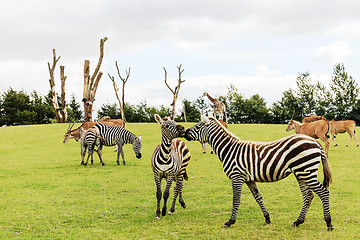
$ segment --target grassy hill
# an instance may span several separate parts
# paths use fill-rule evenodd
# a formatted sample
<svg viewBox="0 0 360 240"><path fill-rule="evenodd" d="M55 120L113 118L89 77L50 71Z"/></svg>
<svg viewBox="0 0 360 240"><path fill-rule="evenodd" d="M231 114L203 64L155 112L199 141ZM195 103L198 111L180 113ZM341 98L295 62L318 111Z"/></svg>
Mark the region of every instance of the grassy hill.
<svg viewBox="0 0 360 240"><path fill-rule="evenodd" d="M327 233L320 199L315 196L304 224L297 228L292 227L292 223L298 218L302 205L302 196L297 183L293 175L279 182L258 184L260 190L272 221L271 225L266 225L260 209L246 185L244 186L236 224L227 230L221 227L230 217L232 206L232 190L230 181L223 172L221 164L217 157L209 153L203 154L200 143L186 141L192 155L188 168L190 180L184 183L184 199L188 208L182 209L179 203L176 204L176 212L171 216L167 215L159 221L154 221L156 208L155 185L150 164L152 152L161 139L159 125L155 123L129 123L126 128L134 133L142 135L142 159L137 159L130 145L125 145L124 149L127 166L117 166L113 147L104 148L103 154L106 165L101 167L98 157L94 155L94 165L81 166L80 144L72 140L65 144L61 143L68 124L21 126L0 128L0 238L39 239L220 239L344 239L358 239L360 235L360 189L360 148L355 148L355 142L351 142L350 147L346 148L347 134L338 135L337 141L340 147L330 147L329 159L334 181L330 188L330 202L334 231ZM229 129L243 140L272 141L290 134L285 131L286 125L259 125L242 124L229 125ZM195 123L185 123L184 127L190 127ZM173 189L167 204L171 204ZM322 172L319 170L319 178L322 183Z"/></svg>

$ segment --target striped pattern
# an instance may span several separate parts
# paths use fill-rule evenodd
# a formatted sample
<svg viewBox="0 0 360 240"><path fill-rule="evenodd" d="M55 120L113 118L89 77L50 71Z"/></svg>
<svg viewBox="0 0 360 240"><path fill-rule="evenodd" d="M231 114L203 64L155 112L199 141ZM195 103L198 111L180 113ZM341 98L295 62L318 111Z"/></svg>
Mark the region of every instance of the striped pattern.
<svg viewBox="0 0 360 240"><path fill-rule="evenodd" d="M134 134L120 126L113 126L101 123L97 123L93 128L97 129L102 141L98 141L97 148L98 146L98 153L103 166L104 162L102 158L102 150L103 146L111 146L118 145L117 158L117 164L120 165L119 158L121 154L123 160L123 164L126 165L125 159L124 158L123 145L128 143L132 144L135 153L137 158L140 159L141 157L141 146L142 148L141 140L141 136L137 137Z"/></svg>
<svg viewBox="0 0 360 240"><path fill-rule="evenodd" d="M167 209L167 200L169 196L169 191L173 181L175 181L174 196L171 208L168 214L172 214L175 210L176 197L179 196L179 201L182 207L186 207L182 194L183 186L183 179L188 180L188 176L186 168L190 159L190 151L184 142L174 138L182 136L185 132L184 127L167 118L162 119L157 115L154 116L161 125L162 137L162 143L156 147L152 155L151 164L157 189L156 195L157 201L156 219L158 220L160 216L160 204L162 197L164 198L164 204L162 210L162 215L165 216ZM166 180L166 185L163 196L161 188L161 181L164 177Z"/></svg>
<svg viewBox="0 0 360 240"><path fill-rule="evenodd" d="M307 211L313 198L312 192L315 192L321 199L323 206L325 220L327 224L328 230L332 230L329 202L329 192L327 189L331 181L331 175L327 158L320 144L314 139L304 135L294 135L272 142L266 143L262 143L247 141L242 141L226 129L215 119L210 119L204 118L203 121L186 130L185 138L189 140L207 140L223 164L224 173L232 180L233 194L233 208L231 218L224 226L227 227L235 223L241 195L242 186L245 182L251 191L262 210L265 218L266 223L270 223L270 216L264 205L262 198L255 182L273 182L283 179L293 172L298 182L303 195L304 205L298 218L294 223L294 227L304 222ZM324 175L324 181L322 186L317 178L317 173L321 161L323 165Z"/></svg>
<svg viewBox="0 0 360 240"><path fill-rule="evenodd" d="M93 128L86 130L81 126L79 128L79 135L81 147L81 156L82 160L81 164L83 165L87 165L90 155L91 157L91 164L93 164L93 153L95 145L96 145L100 143L100 136L98 130ZM86 153L87 148L88 150L88 156L86 162L84 162L84 158L86 154Z"/></svg>

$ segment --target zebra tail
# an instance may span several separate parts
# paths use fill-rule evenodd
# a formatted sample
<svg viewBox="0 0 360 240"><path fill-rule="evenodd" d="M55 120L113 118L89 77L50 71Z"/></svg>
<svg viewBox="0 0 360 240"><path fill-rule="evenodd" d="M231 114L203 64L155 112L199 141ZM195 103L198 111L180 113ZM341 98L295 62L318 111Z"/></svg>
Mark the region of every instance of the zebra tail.
<svg viewBox="0 0 360 240"><path fill-rule="evenodd" d="M332 175L330 170L329 163L328 159L324 152L325 151L321 151L321 156L323 167L323 172L324 176L323 185L325 188L329 188L330 183L332 183Z"/></svg>
<svg viewBox="0 0 360 240"><path fill-rule="evenodd" d="M186 168L185 171L183 175L185 180L188 181L189 178Z"/></svg>

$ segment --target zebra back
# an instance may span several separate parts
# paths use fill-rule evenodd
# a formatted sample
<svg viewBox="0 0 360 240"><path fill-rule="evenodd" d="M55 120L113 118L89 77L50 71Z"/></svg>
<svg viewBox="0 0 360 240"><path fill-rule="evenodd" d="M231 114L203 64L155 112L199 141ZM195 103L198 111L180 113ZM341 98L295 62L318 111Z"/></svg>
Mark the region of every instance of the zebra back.
<svg viewBox="0 0 360 240"><path fill-rule="evenodd" d="M242 141L227 129L215 119L210 118L208 122L200 122L198 126L195 126L187 130L186 138L189 140L196 140L200 139L199 133L208 134L209 143L214 151L222 162L224 171L229 178L236 176L242 177L247 181L270 182L277 181L287 176L293 172L297 177L304 178L311 178L317 175L318 166L319 166L323 150L321 146L317 141L310 137L305 135L292 135L273 142L266 142L266 143L247 141ZM305 172L311 175L301 175Z"/></svg>

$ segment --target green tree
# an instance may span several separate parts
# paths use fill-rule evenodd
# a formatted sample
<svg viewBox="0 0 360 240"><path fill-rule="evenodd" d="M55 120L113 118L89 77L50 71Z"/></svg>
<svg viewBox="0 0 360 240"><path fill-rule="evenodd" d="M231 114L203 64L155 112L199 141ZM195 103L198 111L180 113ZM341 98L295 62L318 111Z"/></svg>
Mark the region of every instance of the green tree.
<svg viewBox="0 0 360 240"><path fill-rule="evenodd" d="M245 113L244 112L244 98L239 92L238 94L238 89L233 85L228 86L228 91L226 97L224 98L226 103L226 109L229 123L239 123L243 122Z"/></svg>
<svg viewBox="0 0 360 240"><path fill-rule="evenodd" d="M255 94L249 99L245 99L243 103L244 115L244 122L249 123L270 123L271 121L271 117L269 111L269 110L266 106L266 104L265 99L261 97L257 94Z"/></svg>
<svg viewBox="0 0 360 240"><path fill-rule="evenodd" d="M353 110L359 95L359 89L356 82L352 77L348 75L343 64L336 64L333 70L332 80L331 81L330 86L333 92L333 109L334 117L338 119L344 119L348 118L350 114Z"/></svg>
<svg viewBox="0 0 360 240"><path fill-rule="evenodd" d="M298 103L303 111L303 115L309 114L315 110L315 99L314 94L315 96L315 89L316 87L312 82L309 71L304 73L299 73L299 75L296 80L297 85L298 89L297 93Z"/></svg>
<svg viewBox="0 0 360 240"><path fill-rule="evenodd" d="M281 100L274 103L271 110L272 114L273 122L276 123L287 123L291 118L294 112L294 119L298 120L302 119L302 109L294 90L290 89L283 92Z"/></svg>
<svg viewBox="0 0 360 240"><path fill-rule="evenodd" d="M73 93L71 96L70 104L68 104L68 108L67 109L68 115L67 122L78 122L83 120L83 112L81 109L80 103L76 101L75 95Z"/></svg>
<svg viewBox="0 0 360 240"><path fill-rule="evenodd" d="M196 104L196 99L194 102L184 99L183 102L185 107L186 115L186 120L189 122L196 122L200 121L201 114L200 113ZM183 122L185 121L184 116L184 112L185 111L181 110L181 115L176 118L175 120L179 122Z"/></svg>
<svg viewBox="0 0 360 240"><path fill-rule="evenodd" d="M34 116L33 123L38 124L44 124L51 123L55 116L52 106L48 105L46 101L45 97L41 96L34 90L31 94L31 103L32 109L31 111L35 114Z"/></svg>
<svg viewBox="0 0 360 240"><path fill-rule="evenodd" d="M2 98L1 121L0 119L1 125L17 125L32 124L36 114L32 111L32 107L31 103L30 96L23 91L17 92L11 88L7 92L2 93Z"/></svg>
<svg viewBox="0 0 360 240"><path fill-rule="evenodd" d="M200 96L195 100L194 104L200 111L201 114L205 114L207 109L210 107L209 104L207 104L205 100Z"/></svg>
<svg viewBox="0 0 360 240"><path fill-rule="evenodd" d="M105 116L109 116L110 118L115 119L121 118L121 115L120 110L116 103L112 104L103 104L98 112L98 119L99 119Z"/></svg>

